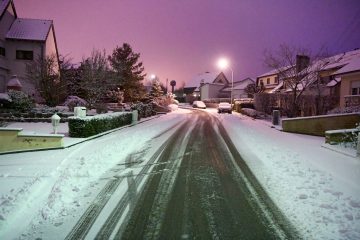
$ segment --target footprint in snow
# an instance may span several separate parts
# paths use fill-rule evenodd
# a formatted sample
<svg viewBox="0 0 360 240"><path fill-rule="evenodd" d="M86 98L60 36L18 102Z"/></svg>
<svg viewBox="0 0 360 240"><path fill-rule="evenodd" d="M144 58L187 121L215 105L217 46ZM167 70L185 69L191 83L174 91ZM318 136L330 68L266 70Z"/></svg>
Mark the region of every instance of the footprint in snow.
<svg viewBox="0 0 360 240"><path fill-rule="evenodd" d="M303 199L303 200L308 198L309 197L305 194L300 194L299 197L299 199Z"/></svg>

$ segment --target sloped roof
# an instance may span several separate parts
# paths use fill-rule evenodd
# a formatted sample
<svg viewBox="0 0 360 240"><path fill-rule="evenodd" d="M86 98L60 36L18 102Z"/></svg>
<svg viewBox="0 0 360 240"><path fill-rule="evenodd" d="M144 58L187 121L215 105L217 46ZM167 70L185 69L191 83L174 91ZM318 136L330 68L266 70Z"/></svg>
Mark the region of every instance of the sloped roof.
<svg viewBox="0 0 360 240"><path fill-rule="evenodd" d="M236 90L242 90L246 88L249 84L254 83L256 82L252 79L250 78L246 78L242 80L237 82L234 82L234 86L233 89ZM222 90L223 91L231 91L231 87L227 87Z"/></svg>
<svg viewBox="0 0 360 240"><path fill-rule="evenodd" d="M200 83L212 83L220 73L214 73L207 72L199 74L193 78L187 83L185 84L185 88L188 88L195 87L195 88L200 86Z"/></svg>
<svg viewBox="0 0 360 240"><path fill-rule="evenodd" d="M6 9L11 0L0 0L0 15L2 15Z"/></svg>
<svg viewBox="0 0 360 240"><path fill-rule="evenodd" d="M291 68L293 66L288 66L280 68L280 70L276 69L274 69L259 76L257 78L268 76L274 75L278 73L280 71L285 71Z"/></svg>
<svg viewBox="0 0 360 240"><path fill-rule="evenodd" d="M6 36L7 39L28 40L42 41L46 41L46 39L52 25L52 20L27 19L21 18L17 18L14 22L11 27Z"/></svg>
<svg viewBox="0 0 360 240"><path fill-rule="evenodd" d="M356 51L352 51L351 54L347 54L347 56L344 56L344 60L341 61L346 62L346 65L341 68L334 73L333 75L336 75L343 74L356 71L360 71L360 50L354 50Z"/></svg>

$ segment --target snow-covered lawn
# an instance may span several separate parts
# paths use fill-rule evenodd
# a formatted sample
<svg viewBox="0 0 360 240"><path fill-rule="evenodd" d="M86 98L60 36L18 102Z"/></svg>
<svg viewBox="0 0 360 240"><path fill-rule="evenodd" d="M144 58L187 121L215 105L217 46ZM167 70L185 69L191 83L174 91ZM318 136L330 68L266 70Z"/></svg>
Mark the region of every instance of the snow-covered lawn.
<svg viewBox="0 0 360 240"><path fill-rule="evenodd" d="M34 239L39 237L43 239L64 238L72 225L77 221L87 206L91 202L106 183L106 179L114 174L127 174L124 164L129 154L136 160L143 160L154 154L153 146L158 146L164 142L181 122L190 116L189 110L179 109L171 113L149 121L111 133L103 137L82 143L67 149L0 155L0 239ZM211 114L219 117L234 143L247 163L274 201L307 239L360 239L360 159L348 156L323 147L325 138L286 133L273 128L259 120L255 120L239 114L217 114L215 109L206 109ZM125 180L117 190L119 195L128 188ZM49 126L38 125L38 129L48 129ZM30 126L23 125L24 129ZM62 131L66 132L65 125Z"/></svg>

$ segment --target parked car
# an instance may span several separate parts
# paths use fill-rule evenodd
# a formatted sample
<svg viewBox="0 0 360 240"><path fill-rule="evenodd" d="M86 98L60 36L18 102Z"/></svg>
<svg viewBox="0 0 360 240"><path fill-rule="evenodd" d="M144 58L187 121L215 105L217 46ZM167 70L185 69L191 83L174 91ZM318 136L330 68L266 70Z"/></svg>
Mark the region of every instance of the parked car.
<svg viewBox="0 0 360 240"><path fill-rule="evenodd" d="M200 108L205 109L206 107L205 103L201 101L194 101L192 106L195 108Z"/></svg>
<svg viewBox="0 0 360 240"><path fill-rule="evenodd" d="M226 112L231 114L232 112L232 108L231 104L230 104L226 102L220 102L218 108L218 113L226 113Z"/></svg>

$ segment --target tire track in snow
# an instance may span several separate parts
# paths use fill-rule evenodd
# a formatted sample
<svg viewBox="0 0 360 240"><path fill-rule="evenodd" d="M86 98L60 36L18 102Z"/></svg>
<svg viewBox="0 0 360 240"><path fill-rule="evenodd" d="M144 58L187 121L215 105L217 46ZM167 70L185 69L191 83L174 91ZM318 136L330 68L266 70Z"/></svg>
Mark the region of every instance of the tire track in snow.
<svg viewBox="0 0 360 240"><path fill-rule="evenodd" d="M92 226L111 197L124 178L123 175L119 177L111 178L106 184L84 213L79 220L68 234L65 239L70 240L84 239L90 230ZM104 234L104 231L109 231L105 229L113 228L117 225L111 224L118 217L122 215L129 201L128 193L126 192L110 215L110 220L106 222L98 234L98 237L102 235L106 236L109 234ZM138 186L145 176L149 169L153 166L155 161L168 144L169 143L165 142L160 147L153 155L137 176L135 180L136 185ZM158 138L165 134L178 125L178 123L172 126L159 134L155 137ZM182 123L179 128L184 125Z"/></svg>

